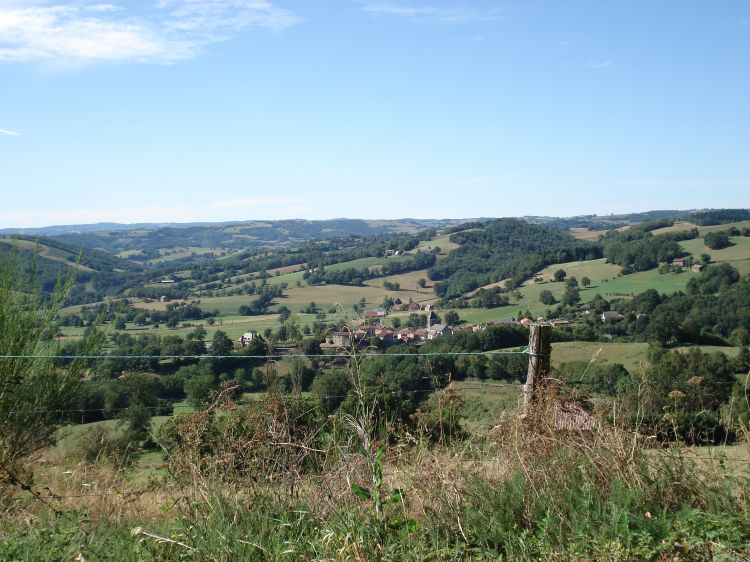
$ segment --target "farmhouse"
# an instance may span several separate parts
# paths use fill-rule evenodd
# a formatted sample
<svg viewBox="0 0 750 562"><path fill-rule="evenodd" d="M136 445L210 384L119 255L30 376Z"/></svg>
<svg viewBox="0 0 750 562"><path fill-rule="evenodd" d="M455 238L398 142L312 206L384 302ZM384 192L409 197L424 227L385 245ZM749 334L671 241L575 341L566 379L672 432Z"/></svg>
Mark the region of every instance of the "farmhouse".
<svg viewBox="0 0 750 562"><path fill-rule="evenodd" d="M237 343L240 347L246 347L253 341L259 337L258 332L251 331L243 334L238 338Z"/></svg>
<svg viewBox="0 0 750 562"><path fill-rule="evenodd" d="M620 321L625 318L623 315L615 311L604 311L601 316L601 321L606 323L607 322L616 322Z"/></svg>
<svg viewBox="0 0 750 562"><path fill-rule="evenodd" d="M342 332L334 332L332 335L332 343L337 346L342 347L347 347L351 345L351 338L352 336L350 332L340 331Z"/></svg>
<svg viewBox="0 0 750 562"><path fill-rule="evenodd" d="M375 335L381 338L381 340L384 335L388 335L393 336L394 332L394 330L385 326L381 325L375 327Z"/></svg>
<svg viewBox="0 0 750 562"><path fill-rule="evenodd" d="M700 273L703 270L704 266L703 264L694 264L691 268L692 271L696 273Z"/></svg>
<svg viewBox="0 0 750 562"><path fill-rule="evenodd" d="M387 311L384 309L377 309L375 310L369 311L365 314L367 319L372 319L383 318L387 316Z"/></svg>
<svg viewBox="0 0 750 562"><path fill-rule="evenodd" d="M427 339L428 339L429 330L426 328L421 328L414 331L414 335L413 340L416 341L423 341Z"/></svg>
<svg viewBox="0 0 750 562"><path fill-rule="evenodd" d="M397 340L404 341L410 341L414 340L415 334L414 330L410 327L406 327L395 331L394 336Z"/></svg>
<svg viewBox="0 0 750 562"><path fill-rule="evenodd" d="M685 265L685 260L682 258L674 258L672 262L672 266L679 267L684 267Z"/></svg>
<svg viewBox="0 0 750 562"><path fill-rule="evenodd" d="M387 342L392 342L394 338L394 330L387 328L383 328L376 331L376 336L381 340Z"/></svg>
<svg viewBox="0 0 750 562"><path fill-rule="evenodd" d="M355 329L353 333L355 339L360 340L365 338L369 338L375 335L375 328L372 326L364 325Z"/></svg>
<svg viewBox="0 0 750 562"><path fill-rule="evenodd" d="M453 330L449 327L441 324L436 324L438 325L433 326L428 330L427 339L431 340L435 339L439 337L449 336L453 334Z"/></svg>

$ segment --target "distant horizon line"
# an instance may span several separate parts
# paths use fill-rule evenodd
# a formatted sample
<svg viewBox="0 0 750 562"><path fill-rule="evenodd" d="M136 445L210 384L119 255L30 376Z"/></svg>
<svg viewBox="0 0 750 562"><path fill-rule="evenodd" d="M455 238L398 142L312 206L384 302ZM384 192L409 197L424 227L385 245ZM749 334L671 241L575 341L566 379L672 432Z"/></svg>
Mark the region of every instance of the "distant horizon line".
<svg viewBox="0 0 750 562"><path fill-rule="evenodd" d="M687 209L652 209L641 211L603 213L591 213L571 215L531 215L496 216L425 218L407 217L370 219L347 217L337 217L322 219L293 218L277 219L245 219L210 221L188 221L178 222L174 221L156 222L122 222L106 221L86 223L53 224L41 226L16 226L0 227L0 233L6 234L13 232L59 229L65 229L95 227L99 230L106 230L102 227L115 227L122 231L131 228L155 227L160 228L166 227L213 226L253 223L307 222L360 221L371 223L404 222L410 221L419 222L429 221L442 222L465 222L489 220L504 218L531 219L572 219L595 218L620 217L653 213L690 213L713 210L736 209L747 209L747 207L704 207Z"/></svg>

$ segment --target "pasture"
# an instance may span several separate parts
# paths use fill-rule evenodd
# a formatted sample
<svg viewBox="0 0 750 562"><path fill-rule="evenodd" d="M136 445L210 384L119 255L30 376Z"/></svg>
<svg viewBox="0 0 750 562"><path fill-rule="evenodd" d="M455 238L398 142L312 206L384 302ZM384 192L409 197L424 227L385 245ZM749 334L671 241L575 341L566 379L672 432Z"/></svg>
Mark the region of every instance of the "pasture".
<svg viewBox="0 0 750 562"><path fill-rule="evenodd" d="M734 245L720 250L714 250L706 247L702 238L691 240L681 242L681 246L699 261L701 254L708 254L714 263L728 263L737 269L743 275L750 274L750 238L744 237L732 237L731 240Z"/></svg>
<svg viewBox="0 0 750 562"><path fill-rule="evenodd" d="M699 227L699 231L702 237L703 236L708 233L713 232L718 232L727 230L733 227L738 228L736 229L750 228L750 221L739 221L741 222L727 223L729 224L707 226Z"/></svg>
<svg viewBox="0 0 750 562"><path fill-rule="evenodd" d="M525 282L519 291L522 295L522 299L518 300L511 298L511 305L514 309L527 310L535 317L543 315L546 310L555 306L545 305L539 301L541 292L549 289L558 301L562 298L565 288L564 283L551 281L555 271L562 268L566 273L568 278L575 277L580 281L584 277L588 277L593 284L587 289L581 288L581 299L583 303L598 293L602 294L609 289L609 285L620 273L622 267L612 264L605 263L604 259L571 262L549 266L537 274L537 277L542 277L545 281L537 284L533 279Z"/></svg>
<svg viewBox="0 0 750 562"><path fill-rule="evenodd" d="M445 236L441 236L428 241L423 241L417 246L417 250L426 251L439 247L441 251L441 254L447 254L451 251L459 247L461 245L450 241L450 234Z"/></svg>
<svg viewBox="0 0 750 562"><path fill-rule="evenodd" d="M677 221L671 226L658 229L651 231L653 235L687 231L697 227L701 237L710 232L718 232L727 230L733 227L741 230L743 228L750 228L750 221L743 221L719 225L703 226L698 226L693 223L686 221Z"/></svg>
<svg viewBox="0 0 750 562"><path fill-rule="evenodd" d="M377 278L369 280L364 283L366 286L377 287L382 287L385 282L398 283L403 291L413 291L421 294L423 298L436 298L432 289L432 283L428 278L428 270L424 269L401 274ZM426 285L424 289L420 288L418 284L419 279L425 279Z"/></svg>
<svg viewBox="0 0 750 562"><path fill-rule="evenodd" d="M599 293L606 298L634 295L651 288L667 294L683 290L691 277L698 274L688 271L678 274L660 274L657 269L626 275L620 275L621 267L617 265L606 263L604 259L572 262L551 265L537 274L545 280L541 283L537 283L532 279L525 282L518 290L523 298L517 300L511 292L510 307L502 307L485 311L476 311L472 309L456 310L461 317L472 323L503 319L515 314L519 311L528 312L534 317L543 316L548 309L553 309L556 305L545 305L538 300L542 291L549 290L559 302L562 297L565 289L564 283L551 281L554 272L560 269L566 270L567 278L576 277L580 283L582 277L588 277L592 283L590 287L584 289L580 284L581 302L586 302ZM499 284L496 283L483 288L490 288Z"/></svg>
<svg viewBox="0 0 750 562"><path fill-rule="evenodd" d="M472 325L478 325L490 322L496 322L516 316L518 307L512 306L499 307L488 309L477 308L455 309L462 321ZM446 311L439 309L438 313L442 318Z"/></svg>
<svg viewBox="0 0 750 562"><path fill-rule="evenodd" d="M551 360L553 368L563 363L580 361L589 362L593 361L598 364L621 364L632 374L640 373L647 363L647 357L648 343L574 342L559 342L553 344Z"/></svg>
<svg viewBox="0 0 750 562"><path fill-rule="evenodd" d="M647 353L649 344L640 342L557 342L552 345L552 351L551 362L554 367L567 362L581 361L586 362L592 361L598 364L622 364L632 375L639 375L648 364ZM739 352L739 348L733 347L705 346L696 346L706 353L722 352L729 357L735 357ZM686 351L689 347L676 348L681 351Z"/></svg>
<svg viewBox="0 0 750 562"><path fill-rule="evenodd" d="M663 294L669 294L684 290L689 279L699 274L689 271L685 271L681 273L672 273L660 274L657 269L619 276L605 280L599 285L581 291L581 299L583 303L594 297L597 293L607 298L636 295L648 289L654 289Z"/></svg>

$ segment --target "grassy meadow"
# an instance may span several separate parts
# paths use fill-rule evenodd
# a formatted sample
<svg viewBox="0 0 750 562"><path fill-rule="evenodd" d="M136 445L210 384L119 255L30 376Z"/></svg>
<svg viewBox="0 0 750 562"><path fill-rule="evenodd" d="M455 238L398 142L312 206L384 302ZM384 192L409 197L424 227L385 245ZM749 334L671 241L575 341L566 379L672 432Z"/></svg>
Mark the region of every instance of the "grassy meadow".
<svg viewBox="0 0 750 562"><path fill-rule="evenodd" d="M680 242L683 248L699 260L702 254L709 254L713 263L728 263L734 267L743 275L750 274L750 238L746 237L731 237L732 246L719 250L714 250L706 247L702 238Z"/></svg>
<svg viewBox="0 0 750 562"><path fill-rule="evenodd" d="M417 246L417 250L426 251L432 250L433 248L440 247L441 252L438 256L439 259L442 255L446 255L451 251L458 248L461 245L450 241L450 235L446 236L440 236L428 241L423 241Z"/></svg>

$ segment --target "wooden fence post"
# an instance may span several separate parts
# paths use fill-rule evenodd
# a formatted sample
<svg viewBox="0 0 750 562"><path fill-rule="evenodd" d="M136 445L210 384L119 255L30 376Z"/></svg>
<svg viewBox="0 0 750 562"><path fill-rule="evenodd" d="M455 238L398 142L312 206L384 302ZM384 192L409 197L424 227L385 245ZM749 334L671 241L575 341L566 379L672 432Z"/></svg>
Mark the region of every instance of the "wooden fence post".
<svg viewBox="0 0 750 562"><path fill-rule="evenodd" d="M523 414L527 415L531 406L536 399L536 392L539 386L548 375L550 371L551 341L551 325L539 325L535 324L530 326L529 351L530 352L527 375L527 380L524 386Z"/></svg>

